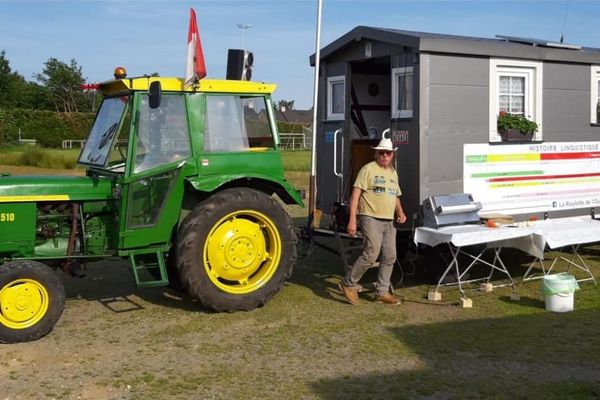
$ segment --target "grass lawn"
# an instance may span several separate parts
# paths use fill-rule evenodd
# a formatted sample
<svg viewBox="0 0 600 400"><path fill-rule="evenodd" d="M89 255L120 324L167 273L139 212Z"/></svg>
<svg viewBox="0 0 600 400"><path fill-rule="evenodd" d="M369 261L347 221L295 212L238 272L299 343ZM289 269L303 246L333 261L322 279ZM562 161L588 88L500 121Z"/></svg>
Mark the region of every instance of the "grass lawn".
<svg viewBox="0 0 600 400"><path fill-rule="evenodd" d="M0 150L0 165L27 166L46 168L63 169L69 169L76 168L76 163L81 149L71 149L67 150L59 149L44 149L28 146L6 146ZM308 172L310 168L310 151L306 150L297 150L295 151L282 151L282 161L285 171L302 172Z"/></svg>
<svg viewBox="0 0 600 400"><path fill-rule="evenodd" d="M361 293L361 306L347 305L337 288L343 269L333 238L317 235L312 253L299 259L290 281L265 307L249 312L216 314L201 309L195 301L184 294L161 288L135 288L127 261L105 261L89 265L87 279L65 278L68 304L60 321L49 335L35 342L0 347L0 391L2 398L205 399L536 399L600 399L600 289L591 282L583 282L575 295L575 311L561 314L545 312L540 280L527 282L519 287L520 301L510 301L511 288L505 287L486 293L474 290L468 292L474 308L459 308L459 291L452 287L443 290L443 302L432 304L426 300L428 288L424 271L432 266L422 256L412 254L402 261L403 279L396 292L405 299L401 306L387 306L373 303L374 293ZM307 185L308 152L285 152L282 157L288 168L286 175L297 186ZM531 261L520 252L506 250L503 260L518 281ZM597 277L600 270L600 246L588 246L580 252ZM369 271L364 281L374 280L376 271Z"/></svg>
<svg viewBox="0 0 600 400"><path fill-rule="evenodd" d="M38 149L25 146L19 147L6 147L0 150L0 173L5 172L17 175L85 175L84 169L77 166L76 162L81 149L64 150L60 149ZM282 160L287 180L304 193L308 193L310 161L310 151L306 150L298 151L282 151ZM308 209L297 206L286 206L286 210L294 217L305 217Z"/></svg>
<svg viewBox="0 0 600 400"><path fill-rule="evenodd" d="M195 302L184 295L159 288L139 289L134 287L127 262L107 262L91 264L87 279L67 279L67 306L60 322L48 336L36 342L2 347L0 354L0 380L5 398L36 398L227 399L514 399L592 399L600 397L600 291L589 281L576 294L575 312L557 314L545 312L539 281L526 282L520 289L521 301L509 301L510 289L501 288L489 293L469 292L475 306L471 310L458 307L458 290L448 287L442 303L434 306L426 301L427 286L420 277L422 262L416 257L414 274L408 274L396 292L405 299L401 306L387 306L373 303L373 293L362 293L359 307L345 303L337 288L342 269L339 257L331 251L335 244L331 238L317 236L313 254L299 260L291 280L265 307L249 312L218 314L201 310ZM523 272L528 260L515 254L508 257L515 276ZM598 274L600 249L588 248L584 256ZM404 261L406 273L413 271L410 262Z"/></svg>
<svg viewBox="0 0 600 400"><path fill-rule="evenodd" d="M31 146L26 146L12 147L8 146L0 151L0 165L8 165L24 167L32 167L54 169L73 169L77 168L76 162L81 149L72 149L68 150L56 149L48 149Z"/></svg>
<svg viewBox="0 0 600 400"><path fill-rule="evenodd" d="M297 150L295 151L282 151L282 160L283 166L286 171L305 172L310 172L310 150Z"/></svg>

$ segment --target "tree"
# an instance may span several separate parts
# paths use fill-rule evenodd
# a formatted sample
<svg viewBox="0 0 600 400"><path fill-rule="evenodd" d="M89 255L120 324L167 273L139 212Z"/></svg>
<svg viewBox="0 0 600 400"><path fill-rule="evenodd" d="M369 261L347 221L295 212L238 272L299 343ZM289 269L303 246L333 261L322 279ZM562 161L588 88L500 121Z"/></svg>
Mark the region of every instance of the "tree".
<svg viewBox="0 0 600 400"><path fill-rule="evenodd" d="M289 110L293 110L294 108L294 100L289 101L285 100L279 100L277 104L277 109L281 110L282 111Z"/></svg>
<svg viewBox="0 0 600 400"><path fill-rule="evenodd" d="M22 103L19 107L23 108L39 110L46 110L51 111L55 109L54 105L51 98L50 94L47 88L38 84L34 82L27 82L27 83L23 91L20 95L22 99Z"/></svg>
<svg viewBox="0 0 600 400"><path fill-rule="evenodd" d="M0 53L0 108L15 108L23 105L23 99L22 97L23 91L27 84L23 77L16 72L12 71L9 61L6 57L6 53L3 49Z"/></svg>
<svg viewBox="0 0 600 400"><path fill-rule="evenodd" d="M42 73L36 75L36 79L48 90L51 100L54 105L56 111L69 112L87 111L89 108L88 102L80 86L85 80L82 73L81 67L77 65L76 59L71 59L70 64L67 64L54 58L50 58L44 65Z"/></svg>

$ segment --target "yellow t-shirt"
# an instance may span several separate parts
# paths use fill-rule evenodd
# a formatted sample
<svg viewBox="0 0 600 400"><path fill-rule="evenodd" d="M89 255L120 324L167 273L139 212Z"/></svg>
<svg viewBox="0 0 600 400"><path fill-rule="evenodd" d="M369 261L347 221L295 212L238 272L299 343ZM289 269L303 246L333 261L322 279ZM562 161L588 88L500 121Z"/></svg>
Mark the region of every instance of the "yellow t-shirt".
<svg viewBox="0 0 600 400"><path fill-rule="evenodd" d="M398 176L396 171L393 167L386 168L382 168L374 161L367 164L361 168L354 183L354 187L362 188L362 193L359 199L357 214L370 216L376 218L392 220L394 217L396 198L402 194L398 182Z"/></svg>

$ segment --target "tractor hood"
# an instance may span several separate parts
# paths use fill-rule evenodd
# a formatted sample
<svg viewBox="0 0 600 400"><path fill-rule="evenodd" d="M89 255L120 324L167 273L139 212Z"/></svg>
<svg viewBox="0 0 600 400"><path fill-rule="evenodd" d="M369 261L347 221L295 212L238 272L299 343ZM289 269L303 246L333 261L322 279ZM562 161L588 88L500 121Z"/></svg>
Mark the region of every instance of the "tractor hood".
<svg viewBox="0 0 600 400"><path fill-rule="evenodd" d="M106 178L75 177L20 176L0 176L0 203L17 202L73 201L106 200L112 198L112 181Z"/></svg>

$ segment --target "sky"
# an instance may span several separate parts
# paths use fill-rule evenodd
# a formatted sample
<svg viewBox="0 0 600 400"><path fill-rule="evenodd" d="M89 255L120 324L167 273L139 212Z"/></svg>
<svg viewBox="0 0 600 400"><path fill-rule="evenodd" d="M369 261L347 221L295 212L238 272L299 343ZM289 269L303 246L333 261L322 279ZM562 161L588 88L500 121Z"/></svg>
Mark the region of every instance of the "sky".
<svg viewBox="0 0 600 400"><path fill-rule="evenodd" d="M157 72L162 76L184 77L190 6L195 9L209 78L225 79L228 48L246 48L254 53L253 80L279 84L274 100L295 100L295 109L307 109L312 107L314 70L309 63L309 56L315 52L317 0L172 1L54 1L0 0L0 51L4 49L12 69L32 81L48 59L53 57L67 63L74 58L89 83L110 80L115 66L124 66L131 77ZM553 0L539 1L480 1L336 0L323 0L321 47L325 46L359 25L407 30L492 38L497 34L558 41L563 33L565 43L600 48L600 1ZM239 29L237 24L250 25L248 29Z"/></svg>

